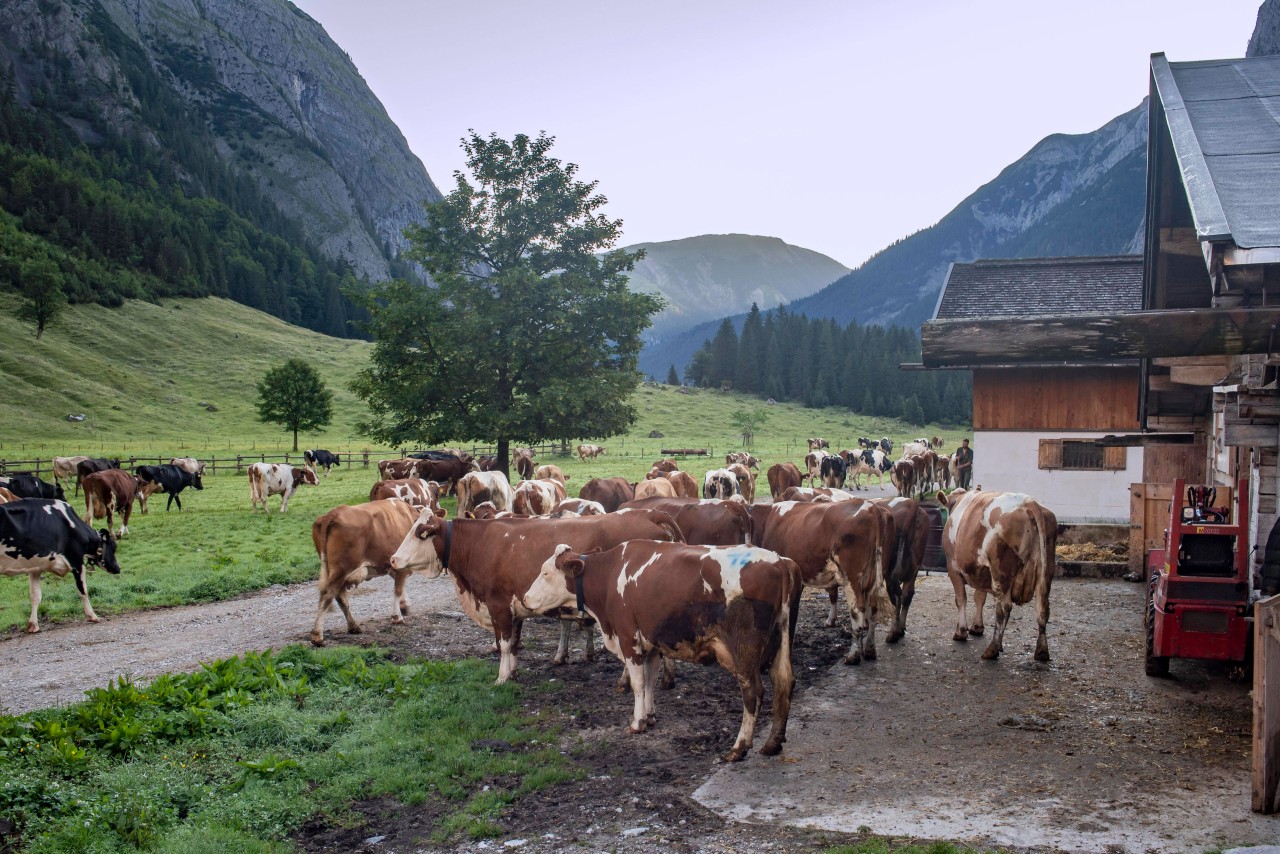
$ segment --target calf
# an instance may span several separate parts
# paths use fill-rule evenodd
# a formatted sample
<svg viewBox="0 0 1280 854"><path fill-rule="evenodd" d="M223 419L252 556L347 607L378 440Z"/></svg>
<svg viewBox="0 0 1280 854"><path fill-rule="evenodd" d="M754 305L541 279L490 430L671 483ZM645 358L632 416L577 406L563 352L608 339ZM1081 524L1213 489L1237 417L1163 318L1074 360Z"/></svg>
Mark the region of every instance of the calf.
<svg viewBox="0 0 1280 854"><path fill-rule="evenodd" d="M128 534L128 524L138 487L138 482L135 476L119 469L110 469L89 474L82 482L86 504L86 521L91 525L99 518L106 517L108 529L113 525L113 513L119 513L121 517L121 525L115 537L119 540Z"/></svg>
<svg viewBox="0 0 1280 854"><path fill-rule="evenodd" d="M511 509L518 515L534 517L550 516L566 497L564 485L554 480L526 480L520 482L514 491Z"/></svg>
<svg viewBox="0 0 1280 854"><path fill-rule="evenodd" d="M616 511L622 503L633 499L635 487L623 477L611 477L609 478L593 478L587 481L580 490L579 497L583 499L598 502L610 513Z"/></svg>
<svg viewBox="0 0 1280 854"><path fill-rule="evenodd" d="M392 499L402 500L418 510L430 507L433 511L439 509L440 485L433 481L428 481L416 478L393 480L381 480L375 483L370 492L369 501Z"/></svg>
<svg viewBox="0 0 1280 854"><path fill-rule="evenodd" d="M735 494L740 494L738 490L738 481L733 472L723 468L708 471L704 477L702 492L702 497L708 499L726 499Z"/></svg>
<svg viewBox="0 0 1280 854"><path fill-rule="evenodd" d="M138 466L136 472L139 482L138 498L142 512L147 514L147 499L156 492L167 493L166 512L176 502L181 513L182 507L179 495L185 488L190 487L197 490L203 490L201 475L191 473L173 465L162 465L150 466Z"/></svg>
<svg viewBox="0 0 1280 854"><path fill-rule="evenodd" d="M719 663L737 679L742 692L743 714L738 736L725 761L740 761L751 748L756 720L764 698L760 672L768 667L773 691L772 729L760 753L773 756L782 750L793 687L790 634L802 587L796 563L774 553L753 547L720 548L633 540L599 554L582 554L569 544L557 545L524 595L523 604L534 611L564 608L578 603L598 622L605 646L625 664L635 699L629 732L640 733L656 721L654 695L661 655L702 664Z"/></svg>
<svg viewBox="0 0 1280 854"><path fill-rule="evenodd" d="M79 463L89 459L89 457L81 455L81 456L53 457L53 482L64 485L70 485L75 480L78 489L77 467Z"/></svg>
<svg viewBox="0 0 1280 854"><path fill-rule="evenodd" d="M394 578L392 624L403 624L403 616L409 612L409 604L404 587L410 571L392 569L390 559L420 514L406 502L398 500L377 500L367 504L337 507L316 519L312 527L313 543L320 561L319 606L309 639L316 646L324 646L324 616L336 599L346 619L349 634L359 634L361 630L349 607L347 592L365 580L390 573Z"/></svg>
<svg viewBox="0 0 1280 854"><path fill-rule="evenodd" d="M340 460L338 456L327 450L321 449L308 449L304 451L304 461L306 465L314 470L323 468L325 474L329 473L332 467L340 465Z"/></svg>
<svg viewBox="0 0 1280 854"><path fill-rule="evenodd" d="M92 458L87 458L76 464L77 480L76 495L79 490L84 477L95 472L111 469L120 469L120 459Z"/></svg>
<svg viewBox="0 0 1280 854"><path fill-rule="evenodd" d="M260 506L269 515L268 497L272 495L282 495L280 513L286 513L289 500L303 484L318 485L318 478L314 470L306 467L296 468L290 465L259 462L250 465L248 470L251 504L255 511Z"/></svg>
<svg viewBox="0 0 1280 854"><path fill-rule="evenodd" d="M39 498L49 500L65 500L65 494L61 485L56 482L52 484L44 482L36 475L14 475L7 478L6 482L1 484L19 498Z"/></svg>
<svg viewBox="0 0 1280 854"><path fill-rule="evenodd" d="M996 627L991 641L981 656L992 661L1003 651L1002 639L1013 604L1023 605L1035 598L1038 630L1034 658L1038 661L1050 661L1046 632L1049 615L1049 595L1056 564L1057 519L1053 512L1026 494L956 490L949 496L938 493L938 501L945 504L950 512L943 534L943 549L955 595L957 624L953 639L961 642L984 633L982 610L988 590L996 598ZM976 616L973 625L967 623L965 585L973 586Z"/></svg>
<svg viewBox="0 0 1280 854"><path fill-rule="evenodd" d="M468 472L457 481L457 516L463 516L481 502L492 501L498 511L513 510L514 493L505 476L500 472Z"/></svg>
<svg viewBox="0 0 1280 854"><path fill-rule="evenodd" d="M481 627L493 630L500 655L499 685L511 677L516 670L516 652L522 620L547 611L527 607L522 599L537 576L543 561L553 554L557 543L568 543L577 550L607 549L632 539L679 541L682 535L669 515L655 511L631 511L591 517L548 519L507 518L484 521L459 519L449 523L424 512L413 526L389 562L393 571L423 571L428 578L438 577L446 568L453 577L462 609ZM560 664L567 653L567 637L565 633L554 660Z"/></svg>
<svg viewBox="0 0 1280 854"><path fill-rule="evenodd" d="M565 474L557 465L543 465L537 467L534 473L534 479L541 480L545 480L549 479L558 481L564 486L571 478Z"/></svg>
<svg viewBox="0 0 1280 854"><path fill-rule="evenodd" d="M115 556L115 542L109 530L96 531L77 516L72 507L63 501L36 498L17 501L0 505L0 575L28 575L31 612L26 628L29 633L39 632L38 609L41 601L40 574L49 572L60 578L72 572L88 621L100 622L90 603L84 576L86 563L99 566L115 575L121 571Z"/></svg>
<svg viewBox="0 0 1280 854"><path fill-rule="evenodd" d="M776 502L779 498L788 488L801 486L802 478L800 471L792 462L776 463L767 470L767 479L770 486L771 499Z"/></svg>

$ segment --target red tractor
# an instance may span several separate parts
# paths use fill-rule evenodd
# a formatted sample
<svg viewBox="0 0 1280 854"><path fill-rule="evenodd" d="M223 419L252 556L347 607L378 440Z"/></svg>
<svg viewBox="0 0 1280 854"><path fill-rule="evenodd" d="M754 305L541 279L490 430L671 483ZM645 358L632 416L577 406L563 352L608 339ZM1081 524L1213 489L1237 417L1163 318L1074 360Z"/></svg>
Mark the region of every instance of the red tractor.
<svg viewBox="0 0 1280 854"><path fill-rule="evenodd" d="M1192 658L1244 662L1251 630L1247 481L1241 480L1236 487L1234 514L1230 495L1220 506L1217 487L1186 485L1182 478L1174 481L1164 550L1152 550L1149 565L1151 573L1146 608L1146 645L1145 668L1147 676L1167 676L1170 658Z"/></svg>

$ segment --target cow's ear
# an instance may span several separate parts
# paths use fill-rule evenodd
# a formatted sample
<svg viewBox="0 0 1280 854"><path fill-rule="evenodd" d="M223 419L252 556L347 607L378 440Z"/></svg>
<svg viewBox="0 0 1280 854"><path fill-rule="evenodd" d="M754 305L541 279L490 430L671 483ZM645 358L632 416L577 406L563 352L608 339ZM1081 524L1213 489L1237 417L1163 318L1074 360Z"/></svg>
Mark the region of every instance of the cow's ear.
<svg viewBox="0 0 1280 854"><path fill-rule="evenodd" d="M413 535L420 540L425 540L429 534L428 525L421 523L414 524Z"/></svg>
<svg viewBox="0 0 1280 854"><path fill-rule="evenodd" d="M436 507L433 511L436 516L441 519L447 519L447 510L442 507Z"/></svg>
<svg viewBox="0 0 1280 854"><path fill-rule="evenodd" d="M938 503L942 505L946 505L948 503L947 498L947 494L944 490L939 490L936 495L935 498Z"/></svg>

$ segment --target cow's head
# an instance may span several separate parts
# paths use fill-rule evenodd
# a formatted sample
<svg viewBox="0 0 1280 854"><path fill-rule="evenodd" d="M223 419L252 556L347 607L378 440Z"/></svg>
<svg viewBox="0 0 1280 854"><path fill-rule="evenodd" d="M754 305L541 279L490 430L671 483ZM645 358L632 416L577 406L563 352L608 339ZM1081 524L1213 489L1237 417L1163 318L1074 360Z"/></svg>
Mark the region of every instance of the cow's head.
<svg viewBox="0 0 1280 854"><path fill-rule="evenodd" d="M190 486L197 490L203 490L203 485L201 475L197 473L190 475L191 479Z"/></svg>
<svg viewBox="0 0 1280 854"><path fill-rule="evenodd" d="M576 577L582 573L585 565L583 559L567 544L559 544L549 558L542 564L538 576L520 599L526 608L539 613L546 613L575 604Z"/></svg>
<svg viewBox="0 0 1280 854"><path fill-rule="evenodd" d="M949 511L954 509L957 504L969 493L964 488L959 488L948 494L940 489L935 497L938 503L947 507Z"/></svg>
<svg viewBox="0 0 1280 854"><path fill-rule="evenodd" d="M430 508L426 508L421 513L390 560L391 570L406 570L423 572L428 578L438 577L445 568L436 545L436 538L444 536L447 523Z"/></svg>
<svg viewBox="0 0 1280 854"><path fill-rule="evenodd" d="M65 492L62 487L62 485L55 480L54 487L54 496L57 500L66 501Z"/></svg>
<svg viewBox="0 0 1280 854"><path fill-rule="evenodd" d="M295 481L302 484L315 485L319 485L319 480L315 471L309 467L305 467L300 470L295 469Z"/></svg>
<svg viewBox="0 0 1280 854"><path fill-rule="evenodd" d="M98 530L99 544L96 550L86 555L86 559L91 563L100 566L111 574L118 574L122 571L115 557L116 542L109 529Z"/></svg>

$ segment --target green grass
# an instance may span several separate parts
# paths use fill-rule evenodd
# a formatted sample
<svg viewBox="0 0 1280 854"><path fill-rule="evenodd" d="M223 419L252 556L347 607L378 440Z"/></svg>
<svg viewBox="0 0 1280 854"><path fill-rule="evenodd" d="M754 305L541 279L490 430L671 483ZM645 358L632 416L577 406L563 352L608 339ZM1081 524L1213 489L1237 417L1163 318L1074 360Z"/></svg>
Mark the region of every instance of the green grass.
<svg viewBox="0 0 1280 854"><path fill-rule="evenodd" d="M431 799L446 804L436 839L495 835L503 808L523 795L574 777L578 773L555 747L557 731L523 709L518 685L494 686L494 666L473 661L388 663L377 650L346 648L318 651L293 646L278 653L256 653L208 664L198 673L161 677L142 690L122 680L71 707L0 718L0 815L20 832L24 851L288 851L287 838L313 816L340 827L360 822L349 805L385 795L409 806Z"/></svg>

